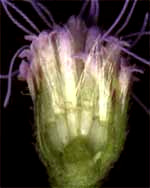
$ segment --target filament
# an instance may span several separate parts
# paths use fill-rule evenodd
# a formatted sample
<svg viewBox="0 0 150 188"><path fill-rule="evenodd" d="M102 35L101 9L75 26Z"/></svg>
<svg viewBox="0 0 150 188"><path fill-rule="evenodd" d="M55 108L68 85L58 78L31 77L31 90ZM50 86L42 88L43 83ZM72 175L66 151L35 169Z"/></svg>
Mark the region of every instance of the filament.
<svg viewBox="0 0 150 188"><path fill-rule="evenodd" d="M133 42L131 47L135 46L142 36L143 31L144 32L148 22L149 15L150 14L146 13L142 27L140 31L140 33L134 42Z"/></svg>
<svg viewBox="0 0 150 188"><path fill-rule="evenodd" d="M132 93L133 94L131 94L133 98L142 108L150 117L150 109L149 109L140 101L136 95Z"/></svg>
<svg viewBox="0 0 150 188"><path fill-rule="evenodd" d="M137 36L138 35L142 35L140 36L146 35L150 35L150 31L144 31L146 32L142 31L144 32L137 32L126 35L122 37L123 39Z"/></svg>
<svg viewBox="0 0 150 188"><path fill-rule="evenodd" d="M119 22L125 12L129 2L129 0L126 0L122 9L117 18L110 28L106 31L102 38L103 39L110 34L115 27Z"/></svg>
<svg viewBox="0 0 150 188"><path fill-rule="evenodd" d="M5 75L0 74L0 79L8 79L9 76L7 75L9 74ZM18 70L17 70L13 72L12 71L11 77L15 76L20 73L19 72Z"/></svg>
<svg viewBox="0 0 150 188"><path fill-rule="evenodd" d="M142 62L145 64L150 66L150 62L149 61L145 59L130 51L125 48L121 47L120 47L122 51L123 51L127 54Z"/></svg>
<svg viewBox="0 0 150 188"><path fill-rule="evenodd" d="M96 21L97 23L99 12L99 2L96 0L91 1L93 0L91 0L90 14L89 17L92 17L95 23Z"/></svg>
<svg viewBox="0 0 150 188"><path fill-rule="evenodd" d="M124 23L120 29L116 32L116 35L118 35L127 25L130 20L131 17L135 8L137 1L138 0L134 0L133 4L129 13Z"/></svg>
<svg viewBox="0 0 150 188"><path fill-rule="evenodd" d="M89 2L89 0L85 0L85 2L84 2L80 12L78 16L81 17L82 17L85 10Z"/></svg>
<svg viewBox="0 0 150 188"><path fill-rule="evenodd" d="M35 1L31 0L33 1L29 1L29 4L30 2L32 6L40 17L46 24L49 28L52 28L52 26L46 18L45 16L40 9L36 4Z"/></svg>
<svg viewBox="0 0 150 188"><path fill-rule="evenodd" d="M1 2L8 16L13 22L15 25L16 25L26 33L30 35L34 35L35 34L26 28L13 17L9 11L7 7L7 5L8 5L21 15L25 20L25 21L29 23L31 27L35 29L38 33L40 32L33 22L31 22L29 18L17 7L11 3L4 0L1 0Z"/></svg>
<svg viewBox="0 0 150 188"><path fill-rule="evenodd" d="M26 45L18 49L16 53L14 55L10 63L10 65L8 75L8 79L7 92L4 103L4 106L5 108L8 104L11 93L11 84L12 72L14 64L15 61L17 56L21 53L21 51L29 47Z"/></svg>
<svg viewBox="0 0 150 188"><path fill-rule="evenodd" d="M41 3L37 3L40 8L43 9L43 10L47 15L51 21L52 23L52 25L56 25L52 15L48 9L42 4Z"/></svg>

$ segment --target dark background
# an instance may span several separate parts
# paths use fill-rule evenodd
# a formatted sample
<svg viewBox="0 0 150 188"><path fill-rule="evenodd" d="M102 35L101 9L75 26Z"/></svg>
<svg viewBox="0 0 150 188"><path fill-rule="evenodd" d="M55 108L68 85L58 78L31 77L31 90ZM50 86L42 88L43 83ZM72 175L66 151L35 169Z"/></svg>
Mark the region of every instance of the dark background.
<svg viewBox="0 0 150 188"><path fill-rule="evenodd" d="M32 102L28 92L26 83L17 80L17 78L13 79L11 96L9 104L4 110L3 103L7 87L7 81L3 80L0 85L1 95L0 99L1 105L1 183L1 187L48 187L47 177L45 169L40 161L34 148L33 129L33 119ZM149 117L145 111L131 98L130 107L128 114L129 118L128 127L128 134L124 149L119 159L110 172L104 183L104 187L149 187ZM8 71L10 60L18 48L25 44L30 44L24 40L24 32L17 28L6 15L2 7L0 10L1 22L1 73L5 75ZM49 2L43 1L43 4L49 7L57 23L65 23L69 17L69 16L78 14L82 5L82 2L72 1L61 1ZM110 1L100 1L100 13L98 25L103 30L107 30L111 25L119 13L123 5L124 1ZM133 85L133 92L137 95L144 105L149 106L149 67L136 60L131 58L131 65L135 64L145 71L143 75L138 74L136 75L140 80ZM139 31L143 23L144 17L150 6L148 0L146 1L141 0L137 4L133 16L125 30L121 34L122 36L130 33ZM48 29L43 23L28 3L16 1L16 3L34 22L41 30ZM149 59L149 36L144 36L132 50L133 52L146 59ZM123 24L124 18L112 33L113 35L122 24ZM14 70L17 69L20 63L20 59L17 59L15 65ZM13 11L11 11L14 16L15 14L19 21L24 23L22 19ZM27 24L24 25L29 28ZM85 13L85 19L87 16Z"/></svg>

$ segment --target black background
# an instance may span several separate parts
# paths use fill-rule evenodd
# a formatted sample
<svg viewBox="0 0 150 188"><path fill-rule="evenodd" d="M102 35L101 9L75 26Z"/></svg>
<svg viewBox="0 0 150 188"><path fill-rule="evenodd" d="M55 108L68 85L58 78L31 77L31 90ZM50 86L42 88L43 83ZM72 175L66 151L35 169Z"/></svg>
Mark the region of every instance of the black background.
<svg viewBox="0 0 150 188"><path fill-rule="evenodd" d="M9 105L5 109L2 107L7 87L7 81L3 80L0 85L1 93L0 101L1 103L1 182L1 187L48 187L47 177L45 169L40 161L34 148L33 127L33 119L32 102L29 96L26 83L17 80L17 78L13 78L12 89ZM118 161L114 166L106 179L104 183L104 187L149 187L149 117L141 107L131 98L130 107L128 114L129 118L128 127L128 134L124 149ZM16 50L25 44L30 44L24 40L24 32L15 26L5 13L2 6L0 10L1 22L1 73L5 75L8 71L10 60ZM43 4L49 7L57 23L65 23L70 16L78 14L82 5L82 2L72 1L61 1L49 2L43 1ZM103 30L107 30L111 25L119 13L123 5L124 1L110 1L100 1L100 13L98 25ZM130 59L131 65L135 64L143 70L144 70L144 75L136 75L140 80L133 85L133 92L137 95L144 105L149 106L149 67L140 62L132 58ZM123 36L130 33L139 31L143 23L144 17L149 8L149 2L141 0L137 4L129 24L121 34ZM28 3L16 1L16 3L33 21L41 30L48 29L40 19ZM149 36L144 36L132 50L133 52L146 59L149 59ZM24 23L22 19L13 11L11 11L21 23ZM112 33L113 35L122 24L123 24L124 18ZM15 65L14 70L20 65L20 59L17 59ZM26 27L30 28L26 23ZM85 20L87 16L85 13ZM127 11L128 14L129 9Z"/></svg>

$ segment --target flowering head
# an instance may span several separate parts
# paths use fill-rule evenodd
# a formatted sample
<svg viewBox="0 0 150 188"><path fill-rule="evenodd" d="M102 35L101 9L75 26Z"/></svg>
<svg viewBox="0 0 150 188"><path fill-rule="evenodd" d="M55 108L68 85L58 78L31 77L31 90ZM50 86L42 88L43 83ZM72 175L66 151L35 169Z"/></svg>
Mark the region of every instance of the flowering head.
<svg viewBox="0 0 150 188"><path fill-rule="evenodd" d="M35 108L35 118L37 129L37 142L42 158L48 167L54 161L54 166L52 170L55 175L56 181L65 187L70 186L91 186L98 182L104 175L107 171L110 164L116 160L122 148L125 137L126 113L127 115L128 97L132 73L132 67L125 65L126 59L122 56L120 46L124 46L128 44L113 37L109 37L105 43L101 40L101 36L96 26L88 28L80 18L76 17L71 17L64 27L58 27L50 32L43 32L37 37L33 39L29 50L23 52L26 56L30 64L27 68L22 70L22 66L25 66L24 60L20 68L20 76L24 77L28 84ZM79 174L79 163L83 170ZM58 168L61 178L57 173ZM59 163L63 160L63 166ZM91 171L87 174L87 170ZM77 175L77 179L73 178ZM82 31L79 34L78 30Z"/></svg>
<svg viewBox="0 0 150 188"><path fill-rule="evenodd" d="M98 182L102 180L118 157L123 147L126 135L127 112L132 80L132 74L136 68L127 65L127 59L125 53L133 54L126 50L130 45L126 42L110 35L110 33L120 19L128 4L128 0L126 0L124 7L118 18L106 33L102 33L97 26L92 26L88 27L81 18L81 16L71 16L64 26L55 25L51 31L45 32L41 32L38 36L30 34L25 38L32 41L30 47L22 51L18 56L23 59L19 69L19 78L26 80L33 101L35 118L37 149L41 158L47 169L48 174L53 187L70 188L89 188L97 186ZM97 17L98 7L98 1L91 1L91 6L90 15L93 15L93 10L95 10L95 21ZM142 60L147 64L147 60Z"/></svg>

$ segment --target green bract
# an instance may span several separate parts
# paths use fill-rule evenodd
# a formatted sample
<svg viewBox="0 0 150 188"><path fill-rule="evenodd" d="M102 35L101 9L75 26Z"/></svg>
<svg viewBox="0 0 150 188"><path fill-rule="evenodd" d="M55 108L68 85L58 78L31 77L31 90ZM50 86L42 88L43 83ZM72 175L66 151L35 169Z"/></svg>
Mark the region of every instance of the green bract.
<svg viewBox="0 0 150 188"><path fill-rule="evenodd" d="M92 188L98 186L98 181L101 185L101 181L118 157L123 147L126 135L127 111L129 97L128 93L130 85L132 68L125 65L126 60L122 55L120 48L128 44L113 37L107 37L107 41L102 41L101 36L97 27L92 27L88 28L79 18L71 17L64 27L58 27L49 33L43 32L33 40L29 51L31 64L28 69L27 78L28 85L33 99L34 104L37 146L39 154L46 167L52 187L65 188Z"/></svg>

